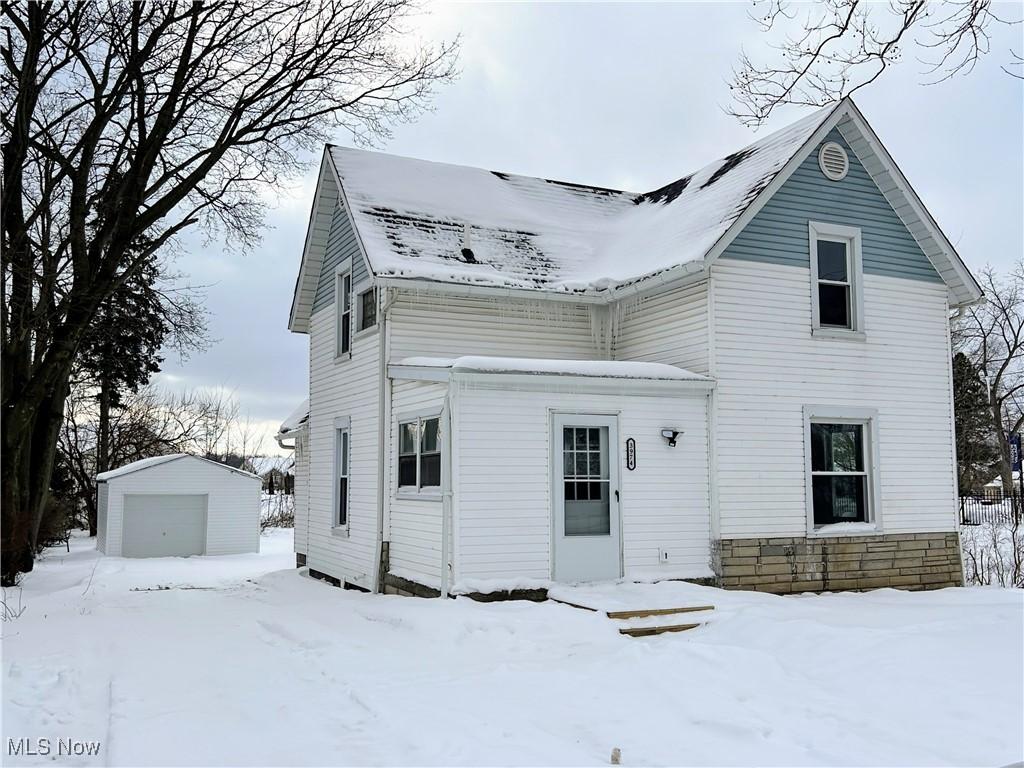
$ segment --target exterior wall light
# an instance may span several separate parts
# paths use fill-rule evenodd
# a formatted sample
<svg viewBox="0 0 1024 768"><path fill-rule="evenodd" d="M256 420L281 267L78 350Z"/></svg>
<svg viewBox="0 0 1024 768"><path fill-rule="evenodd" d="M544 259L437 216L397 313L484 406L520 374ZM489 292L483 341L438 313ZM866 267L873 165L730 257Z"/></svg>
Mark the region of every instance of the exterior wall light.
<svg viewBox="0 0 1024 768"><path fill-rule="evenodd" d="M665 438L669 447L676 447L677 443L677 438L680 433L679 431L672 429L663 429L661 432L661 436Z"/></svg>

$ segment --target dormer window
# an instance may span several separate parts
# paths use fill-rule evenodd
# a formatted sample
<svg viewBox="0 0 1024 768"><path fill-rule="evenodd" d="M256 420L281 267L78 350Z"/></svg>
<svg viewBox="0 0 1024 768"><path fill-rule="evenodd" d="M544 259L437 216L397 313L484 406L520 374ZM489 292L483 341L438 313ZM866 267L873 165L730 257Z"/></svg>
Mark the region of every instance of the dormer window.
<svg viewBox="0 0 1024 768"><path fill-rule="evenodd" d="M862 273L861 264L861 234L858 228L814 222L810 222L809 229L812 315L813 319L812 331L814 335L845 337L863 337Z"/></svg>

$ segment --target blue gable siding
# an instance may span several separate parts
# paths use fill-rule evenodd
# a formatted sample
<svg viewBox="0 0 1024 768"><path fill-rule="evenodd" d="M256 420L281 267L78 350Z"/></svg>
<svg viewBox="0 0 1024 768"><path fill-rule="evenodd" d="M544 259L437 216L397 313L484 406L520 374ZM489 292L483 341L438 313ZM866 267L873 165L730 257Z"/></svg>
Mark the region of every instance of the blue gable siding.
<svg viewBox="0 0 1024 768"><path fill-rule="evenodd" d="M365 263L361 255L355 233L343 208L339 205L335 210L314 298L312 312L314 313L335 303L335 287L334 283L336 267L347 258L351 258L353 276L352 285L356 286L368 277Z"/></svg>
<svg viewBox="0 0 1024 768"><path fill-rule="evenodd" d="M813 150L800 166L745 227L723 253L721 257L797 266L809 269L808 221L818 221L861 228L864 272L878 275L941 282L941 278L839 132L834 129L824 140L837 142L847 150L850 163L849 173L837 183L826 178L818 165L818 147Z"/></svg>

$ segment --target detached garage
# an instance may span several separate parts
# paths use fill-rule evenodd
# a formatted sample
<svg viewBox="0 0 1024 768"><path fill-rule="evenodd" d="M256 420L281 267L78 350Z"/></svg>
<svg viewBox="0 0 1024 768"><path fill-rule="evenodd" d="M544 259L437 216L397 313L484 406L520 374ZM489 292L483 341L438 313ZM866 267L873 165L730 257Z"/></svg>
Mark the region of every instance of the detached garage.
<svg viewBox="0 0 1024 768"><path fill-rule="evenodd" d="M256 475L187 454L173 454L141 460L97 475L98 526L96 547L107 555L129 557L153 557L238 554L259 551L261 479Z"/></svg>

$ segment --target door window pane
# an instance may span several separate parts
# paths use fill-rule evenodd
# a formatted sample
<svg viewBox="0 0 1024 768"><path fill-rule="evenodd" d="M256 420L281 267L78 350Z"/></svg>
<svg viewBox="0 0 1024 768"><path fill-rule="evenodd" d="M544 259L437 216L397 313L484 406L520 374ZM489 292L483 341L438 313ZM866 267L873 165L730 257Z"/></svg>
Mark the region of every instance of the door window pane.
<svg viewBox="0 0 1024 768"><path fill-rule="evenodd" d="M563 427L564 508L563 512L564 536L593 536L610 534L610 516L608 462L608 427Z"/></svg>

